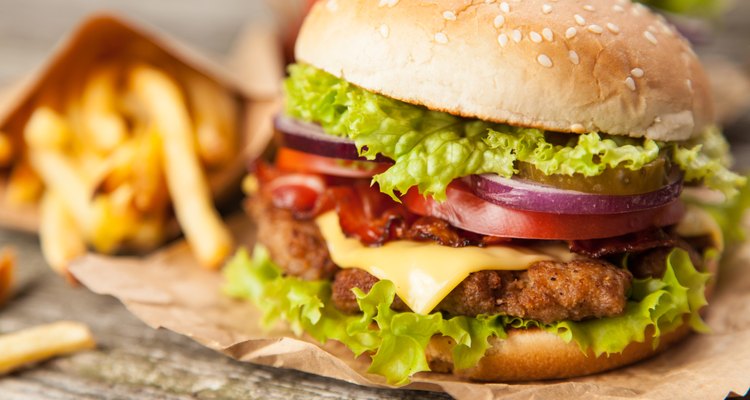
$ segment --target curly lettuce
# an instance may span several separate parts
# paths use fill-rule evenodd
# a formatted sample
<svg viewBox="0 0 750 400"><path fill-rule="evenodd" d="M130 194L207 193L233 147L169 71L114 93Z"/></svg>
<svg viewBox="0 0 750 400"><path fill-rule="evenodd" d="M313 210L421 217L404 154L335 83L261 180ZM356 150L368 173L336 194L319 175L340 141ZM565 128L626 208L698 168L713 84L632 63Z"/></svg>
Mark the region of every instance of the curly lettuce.
<svg viewBox="0 0 750 400"><path fill-rule="evenodd" d="M382 191L398 201L396 192L403 193L416 186L420 193L444 201L446 186L455 179L475 174L494 173L508 178L517 173L517 162L528 163L546 174L598 176L608 168L624 168L638 170L672 147L652 140L607 136L594 132L583 135L551 134L539 129L525 128L462 118L399 101L365 90L309 65L296 64L289 67L290 77L285 81L286 113L292 117L320 124L327 134L353 139L361 156L373 160L379 153L395 161L394 166L373 178ZM684 169L689 180L702 180L708 186L730 195L744 182L742 178L730 172L722 162L704 151L704 146L697 144L689 149L674 145L674 161Z"/></svg>
<svg viewBox="0 0 750 400"><path fill-rule="evenodd" d="M718 15L725 7L728 1L714 0L637 0L640 2L655 8L673 13L704 17Z"/></svg>
<svg viewBox="0 0 750 400"><path fill-rule="evenodd" d="M575 322L565 321L549 324L502 315L470 317L462 316L448 318L439 313L424 315L411 312L398 312L390 309L397 291L392 282L384 280L375 284L367 294L354 288L361 314L345 315L332 306L330 281L304 281L296 277L284 276L270 258L264 247L256 246L252 259L245 250L240 250L225 268L225 293L233 297L252 301L263 312L263 324L267 327L284 320L298 336L304 331L320 342L336 340L344 344L356 355L370 353L372 361L368 371L385 377L388 383L394 385L406 385L413 374L430 369L424 352L432 336L440 335L452 338L456 343L453 349L454 368L465 369L476 365L490 346L490 338L505 339L509 329L541 329L556 334L567 342L575 342L583 352L592 351L595 355L619 353L631 342L644 342L647 327L653 327L655 347L660 336L674 330L687 318L693 329L703 332L707 329L698 312L707 303L703 293L710 275L697 272L685 250L675 249L667 259L666 272L662 278L634 279L631 296L624 314L616 317Z"/></svg>
<svg viewBox="0 0 750 400"><path fill-rule="evenodd" d="M732 172L727 168L733 164L727 141L717 128L709 128L696 138L683 146L673 145L673 162L685 172L685 179L689 182L701 181L708 187L720 191L732 200L739 192L739 188L746 186L747 178Z"/></svg>

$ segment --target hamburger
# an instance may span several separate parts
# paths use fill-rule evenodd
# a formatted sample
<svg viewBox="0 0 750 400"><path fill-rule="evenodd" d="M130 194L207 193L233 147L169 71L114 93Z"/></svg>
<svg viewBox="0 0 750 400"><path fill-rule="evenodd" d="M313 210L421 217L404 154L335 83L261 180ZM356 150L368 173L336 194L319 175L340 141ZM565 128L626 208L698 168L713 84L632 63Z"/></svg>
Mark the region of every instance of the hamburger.
<svg viewBox="0 0 750 400"><path fill-rule="evenodd" d="M712 122L711 98L704 73L689 44L669 24L643 6L625 1L498 1L330 0L316 3L303 25L285 84L286 109L275 119L279 143L272 160L258 163L247 183L247 210L258 226L257 245L251 257L242 251L226 266L227 294L252 300L263 312L268 326L282 319L298 335L305 334L321 342L336 340L370 362L369 371L398 386L420 371L443 372L481 381L518 381L572 377L612 369L654 355L693 331L706 332L701 316L723 244L721 228L709 212L685 199L686 186L701 187L732 199L745 180L728 170L728 145Z"/></svg>

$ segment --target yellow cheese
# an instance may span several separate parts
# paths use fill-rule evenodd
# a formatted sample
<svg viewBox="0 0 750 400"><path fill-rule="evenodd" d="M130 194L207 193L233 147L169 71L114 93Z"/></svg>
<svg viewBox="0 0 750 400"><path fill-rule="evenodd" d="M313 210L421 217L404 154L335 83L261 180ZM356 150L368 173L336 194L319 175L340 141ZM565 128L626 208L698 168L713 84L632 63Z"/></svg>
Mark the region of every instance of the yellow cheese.
<svg viewBox="0 0 750 400"><path fill-rule="evenodd" d="M369 247L362 245L357 238L347 238L340 228L338 216L335 212L328 212L315 219L327 244L331 258L341 268L360 268L380 279L392 281L400 298L414 311L421 314L427 314L461 282L471 273L484 270L525 270L533 263L546 260L570 261L573 257L565 245L559 244L536 247L519 247L507 245L491 246L483 248L475 247L454 248L440 245L432 242L396 241L389 242L380 247Z"/></svg>

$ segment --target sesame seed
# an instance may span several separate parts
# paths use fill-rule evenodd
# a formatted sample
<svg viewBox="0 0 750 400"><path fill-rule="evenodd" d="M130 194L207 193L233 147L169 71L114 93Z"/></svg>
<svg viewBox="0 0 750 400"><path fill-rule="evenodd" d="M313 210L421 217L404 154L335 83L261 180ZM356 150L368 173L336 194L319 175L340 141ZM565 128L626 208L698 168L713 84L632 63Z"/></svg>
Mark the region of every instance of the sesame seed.
<svg viewBox="0 0 750 400"><path fill-rule="evenodd" d="M538 33L534 31L531 31L529 35L530 38L532 42L537 43L541 43L542 41L542 36Z"/></svg>
<svg viewBox="0 0 750 400"><path fill-rule="evenodd" d="M600 34L603 33L604 29L601 26L594 24L590 25L589 25L587 29L591 32L596 34Z"/></svg>
<svg viewBox="0 0 750 400"><path fill-rule="evenodd" d="M644 31L644 37L650 42L655 45L658 44L658 41L654 34L649 31Z"/></svg>
<svg viewBox="0 0 750 400"><path fill-rule="evenodd" d="M622 12L626 11L624 9L621 5L617 4L612 7L612 9L616 12Z"/></svg>
<svg viewBox="0 0 750 400"><path fill-rule="evenodd" d="M502 34L500 34L497 39L499 44L503 47L505 47L507 44L509 40L508 36L504 33Z"/></svg>
<svg viewBox="0 0 750 400"><path fill-rule="evenodd" d="M659 25L661 29L662 32L670 36L674 36L674 32L672 28L666 23L663 21L659 21Z"/></svg>
<svg viewBox="0 0 750 400"><path fill-rule="evenodd" d="M581 133L585 132L585 127L581 124L575 123L577 124L572 124L570 128L572 132L577 133Z"/></svg>
<svg viewBox="0 0 750 400"><path fill-rule="evenodd" d="M576 36L577 32L577 29L574 27L570 27L566 30L565 37L568 39L570 39Z"/></svg>
<svg viewBox="0 0 750 400"><path fill-rule="evenodd" d="M521 31L517 29L511 32L511 37L515 43L520 43L520 40L521 42L523 36Z"/></svg>
<svg viewBox="0 0 750 400"><path fill-rule="evenodd" d="M554 39L554 35L551 29L549 28L544 28L542 31L542 35L547 41L552 42Z"/></svg>
<svg viewBox="0 0 750 400"><path fill-rule="evenodd" d="M686 83L687 83L688 88L692 93L693 89L693 85L692 80L688 79L687 79Z"/></svg>
<svg viewBox="0 0 750 400"><path fill-rule="evenodd" d="M629 77L625 79L625 83L628 88L632 91L635 91L636 89L636 84L633 78L631 77Z"/></svg>
<svg viewBox="0 0 750 400"><path fill-rule="evenodd" d="M544 54L540 54L537 58L538 63L543 66L547 68L551 68L553 65L552 61L548 56Z"/></svg>
<svg viewBox="0 0 750 400"><path fill-rule="evenodd" d="M578 54L576 51L572 50L570 50L569 53L569 58L572 63L576 65L577 65L580 63L580 59Z"/></svg>
<svg viewBox="0 0 750 400"><path fill-rule="evenodd" d="M337 0L328 0L326 4L326 8L330 11L334 12L338 10L338 5Z"/></svg>
<svg viewBox="0 0 750 400"><path fill-rule="evenodd" d="M653 32L653 33L657 33L658 32L657 28L653 25L649 25L647 28L647 30Z"/></svg>
<svg viewBox="0 0 750 400"><path fill-rule="evenodd" d="M592 5L588 5L588 4L582 7L584 10L592 12L596 10L595 9Z"/></svg>
<svg viewBox="0 0 750 400"><path fill-rule="evenodd" d="M619 26L610 22L611 23L607 23L606 25L609 30L614 33L619 33L620 31L620 30Z"/></svg>
<svg viewBox="0 0 750 400"><path fill-rule="evenodd" d="M385 24L383 24L379 27L379 31L381 35L383 38L387 38L389 35L390 29L389 31L389 26Z"/></svg>
<svg viewBox="0 0 750 400"><path fill-rule="evenodd" d="M645 74L645 72L640 68L633 68L635 69L631 70L631 75L637 78L642 78Z"/></svg>
<svg viewBox="0 0 750 400"><path fill-rule="evenodd" d="M505 13L509 13L510 11L510 7L508 3L506 2L502 2L500 5L501 11Z"/></svg>
<svg viewBox="0 0 750 400"><path fill-rule="evenodd" d="M586 24L586 20L580 15L575 13L574 18L576 22L576 23L582 26Z"/></svg>
<svg viewBox="0 0 750 400"><path fill-rule="evenodd" d="M385 7L383 6L393 7L398 4L399 0L380 0L379 3L379 7Z"/></svg>
<svg viewBox="0 0 750 400"><path fill-rule="evenodd" d="M552 12L552 6L548 4L544 4L542 7L542 11L544 14L548 14Z"/></svg>
<svg viewBox="0 0 750 400"><path fill-rule="evenodd" d="M444 19L450 21L455 21L456 19L457 18L455 13L451 11L444 11L443 14L442 13Z"/></svg>
<svg viewBox="0 0 750 400"><path fill-rule="evenodd" d="M434 37L435 41L439 43L444 44L448 43L448 38L446 34L442 32L437 32Z"/></svg>
<svg viewBox="0 0 750 400"><path fill-rule="evenodd" d="M494 20L493 23L495 27L495 28L499 28L504 25L505 21L505 17L502 15L497 15Z"/></svg>

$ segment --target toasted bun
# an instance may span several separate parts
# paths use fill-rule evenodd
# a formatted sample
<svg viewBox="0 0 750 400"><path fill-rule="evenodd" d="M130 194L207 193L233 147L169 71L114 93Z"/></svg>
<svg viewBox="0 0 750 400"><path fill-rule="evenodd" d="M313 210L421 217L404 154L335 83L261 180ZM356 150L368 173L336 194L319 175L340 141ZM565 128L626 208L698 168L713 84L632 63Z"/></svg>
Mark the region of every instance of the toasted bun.
<svg viewBox="0 0 750 400"><path fill-rule="evenodd" d="M296 47L296 58L364 88L400 100L459 115L492 121L564 132L584 133L592 131L669 141L686 140L701 131L713 120L708 82L698 60L687 42L659 16L626 0L551 1L547 0L502 1L488 0L430 2L410 0L324 0L315 5L303 26Z"/></svg>
<svg viewBox="0 0 750 400"><path fill-rule="evenodd" d="M491 339L492 346L486 353L477 366L468 370L453 371L451 351L453 344L449 338L437 337L432 339L427 350L427 357L433 372L452 372L459 376L473 380L507 382L566 378L586 375L610 370L648 358L664 350L690 333L690 329L686 323L676 330L660 337L658 347L654 348L651 331L647 332L647 341L640 343L632 343L621 353L596 357L592 353L584 354L574 342L566 343L556 335L538 329L528 330L510 330L507 340Z"/></svg>

